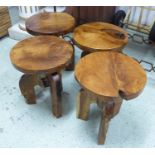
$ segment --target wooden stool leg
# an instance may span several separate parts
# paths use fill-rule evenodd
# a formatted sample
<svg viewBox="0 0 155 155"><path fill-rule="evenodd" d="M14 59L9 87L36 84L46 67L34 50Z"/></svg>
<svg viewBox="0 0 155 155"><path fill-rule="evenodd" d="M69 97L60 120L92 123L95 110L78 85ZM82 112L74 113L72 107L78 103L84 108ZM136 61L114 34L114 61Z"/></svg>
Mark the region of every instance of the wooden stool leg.
<svg viewBox="0 0 155 155"><path fill-rule="evenodd" d="M117 97L119 98L114 99L114 103L113 116L111 117L113 117L119 113L121 106L123 102L123 99L121 97Z"/></svg>
<svg viewBox="0 0 155 155"><path fill-rule="evenodd" d="M77 109L77 117L83 120L88 120L90 105L89 98L86 91L82 89L81 89L78 96Z"/></svg>
<svg viewBox="0 0 155 155"><path fill-rule="evenodd" d="M98 143L100 144L104 144L106 136L107 131L108 129L108 125L111 118L115 116L119 112L122 102L123 101L121 97L117 97L119 98L116 98L112 101L108 102L103 109L102 114L100 126L98 138Z"/></svg>
<svg viewBox="0 0 155 155"><path fill-rule="evenodd" d="M74 69L75 62L74 58L75 54L74 46L72 44L73 48L73 54L71 60L71 61L67 67L66 68L67 71L73 71Z"/></svg>
<svg viewBox="0 0 155 155"><path fill-rule="evenodd" d="M114 103L112 102L110 102L104 106L102 113L101 121L99 130L98 139L98 144L104 144L106 136L106 135L108 128L109 122L112 117L113 113L113 107Z"/></svg>
<svg viewBox="0 0 155 155"><path fill-rule="evenodd" d="M105 117L105 115L103 111L102 114L101 121L100 125L98 137L98 144L104 144L106 136L107 131L108 129L109 119Z"/></svg>
<svg viewBox="0 0 155 155"><path fill-rule="evenodd" d="M25 98L28 104L32 104L36 103L36 99L34 87L36 84L36 79L35 75L24 74L21 78L19 82L19 86L22 94Z"/></svg>
<svg viewBox="0 0 155 155"><path fill-rule="evenodd" d="M57 118L62 116L62 107L61 103L62 89L62 85L61 76L60 74L56 74L54 75L50 75L49 78L49 82L52 98L52 109L53 115L57 117Z"/></svg>

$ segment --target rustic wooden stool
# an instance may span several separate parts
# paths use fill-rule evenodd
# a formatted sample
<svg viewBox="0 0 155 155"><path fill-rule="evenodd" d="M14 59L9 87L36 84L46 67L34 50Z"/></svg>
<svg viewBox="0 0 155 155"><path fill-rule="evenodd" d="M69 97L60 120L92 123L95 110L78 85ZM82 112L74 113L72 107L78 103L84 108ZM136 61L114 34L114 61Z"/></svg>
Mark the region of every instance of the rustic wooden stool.
<svg viewBox="0 0 155 155"><path fill-rule="evenodd" d="M142 91L146 83L146 73L138 63L138 62L127 56L123 54L116 52L96 52L86 56L79 60L79 61L75 68L75 77L82 88L79 94L79 99L77 111L77 117L84 120L88 120L89 111L89 107L91 102L96 102L100 108L102 112L102 116L101 121L98 137L98 143L103 144L105 140L109 122L111 118L115 116L119 112L123 99L129 100L134 98L138 96Z"/></svg>
<svg viewBox="0 0 155 155"><path fill-rule="evenodd" d="M83 50L81 57L86 55L97 50L106 51L117 51L121 52L121 51L123 48L128 42L128 35L126 31L125 31L121 28L112 24L100 22L94 22L92 23L84 24L79 26L74 29L73 36L74 43L80 48Z"/></svg>
<svg viewBox="0 0 155 155"><path fill-rule="evenodd" d="M45 87L49 86L51 91L52 97L52 109L53 113L56 117L60 117L62 115L61 104L62 81L61 78L61 70L64 69L67 64L70 63L73 53L73 49L71 45L67 42L62 39L55 36L36 36L38 37L34 37L27 39L26 39L16 44L13 48L10 54L10 57L13 65L20 71L24 73L25 73L21 78L19 84L21 92L26 99L28 104L31 104L36 103L36 99L34 87L38 85Z"/></svg>
<svg viewBox="0 0 155 155"><path fill-rule="evenodd" d="M51 13L46 12L42 13L36 14L27 19L25 23L26 27L26 30L31 34L36 36L37 35L49 35L62 36L64 39L64 35L72 31L75 26L75 21L74 17L66 13ZM73 54L71 63L69 65L67 68L67 70L73 70L74 68L74 54ZM70 42L74 49L74 47L72 41L70 41Z"/></svg>

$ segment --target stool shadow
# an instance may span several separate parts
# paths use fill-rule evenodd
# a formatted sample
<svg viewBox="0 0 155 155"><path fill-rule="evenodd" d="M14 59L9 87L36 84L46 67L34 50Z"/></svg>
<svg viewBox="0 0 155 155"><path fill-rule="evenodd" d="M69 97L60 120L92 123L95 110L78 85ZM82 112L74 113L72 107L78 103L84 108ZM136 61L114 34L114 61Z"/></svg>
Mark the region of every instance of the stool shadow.
<svg viewBox="0 0 155 155"><path fill-rule="evenodd" d="M52 107L52 95L50 93L50 89L48 88L39 88L38 86L36 93L36 98L38 101L38 103L42 104L46 104L41 108L45 107L46 111L47 109L51 111ZM71 94L69 92L65 91L63 91L62 94L62 115L67 115L75 108L74 104L75 102L74 100L76 97L77 96L73 97L74 93L73 93L71 98Z"/></svg>
<svg viewBox="0 0 155 155"><path fill-rule="evenodd" d="M64 91L62 94L62 113L63 115L67 115L71 112L72 112L74 108L75 110L75 104L74 106L75 101L72 101L75 99L70 97L71 94L67 92Z"/></svg>
<svg viewBox="0 0 155 155"><path fill-rule="evenodd" d="M39 104L43 106L38 106L39 109L39 107L42 108L42 110L47 110L51 111L52 105L51 106L52 101L51 103L51 97L49 88L40 88L40 92L39 90L36 94L37 102L37 104Z"/></svg>

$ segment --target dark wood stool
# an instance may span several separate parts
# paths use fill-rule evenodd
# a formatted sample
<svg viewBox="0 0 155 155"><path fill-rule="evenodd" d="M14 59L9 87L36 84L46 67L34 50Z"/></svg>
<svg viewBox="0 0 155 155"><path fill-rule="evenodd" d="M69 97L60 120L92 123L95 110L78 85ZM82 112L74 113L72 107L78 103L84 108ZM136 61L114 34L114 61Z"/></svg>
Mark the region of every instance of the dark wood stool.
<svg viewBox="0 0 155 155"><path fill-rule="evenodd" d="M77 107L77 117L84 120L88 120L89 111L89 107L91 102L96 102L101 110L102 112L101 122L98 137L98 143L101 144L105 143L106 134L108 127L109 122L111 118L112 118L119 112L123 99L128 100L132 99L138 96L142 91L146 83L146 74L142 67L136 61L129 57L125 55L118 52L96 52L86 56L79 60L79 61L75 68L75 77L82 88L79 93L79 101Z"/></svg>
<svg viewBox="0 0 155 155"><path fill-rule="evenodd" d="M61 104L62 81L61 78L61 70L65 68L68 63L70 63L73 53L73 49L71 45L67 42L62 39L55 36L36 36L38 37L34 37L27 39L26 39L16 44L13 48L10 54L10 57L13 65L20 71L24 73L25 73L21 78L19 84L20 89L28 104L31 104L36 103L36 99L34 87L35 85L39 85L44 87L48 87L49 86L51 91L52 97L52 109L53 113L56 117L60 117L62 115Z"/></svg>
<svg viewBox="0 0 155 155"><path fill-rule="evenodd" d="M66 13L55 13L57 12L51 13L46 12L42 13L39 13L32 16L26 20L25 24L26 26L26 30L31 34L36 36L37 35L51 35L60 36L64 37L64 35L72 31L74 31L73 30L75 26L75 21L74 17ZM71 63L69 65L66 69L69 70L73 70L74 68L74 54L73 54ZM70 41L70 42L74 49L74 47L72 41Z"/></svg>
<svg viewBox="0 0 155 155"><path fill-rule="evenodd" d="M92 23L84 24L79 26L74 29L73 36L74 43L81 49L83 50L81 57L82 57L88 54L97 50L106 51L116 51L121 52L123 48L128 42L128 35L126 31L125 31L121 28L112 24L101 22L94 22Z"/></svg>

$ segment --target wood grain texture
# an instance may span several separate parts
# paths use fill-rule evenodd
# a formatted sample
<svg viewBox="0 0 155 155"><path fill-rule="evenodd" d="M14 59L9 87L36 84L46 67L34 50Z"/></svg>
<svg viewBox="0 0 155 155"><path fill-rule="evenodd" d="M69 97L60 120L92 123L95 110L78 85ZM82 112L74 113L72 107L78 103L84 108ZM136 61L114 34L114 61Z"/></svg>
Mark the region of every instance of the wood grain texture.
<svg viewBox="0 0 155 155"><path fill-rule="evenodd" d="M125 31L121 28L112 24L100 22L94 22L92 23L84 24L75 28L73 33L73 37L75 44L81 48L82 50L91 52L95 50L117 50L121 50L128 42L128 35L126 31Z"/></svg>
<svg viewBox="0 0 155 155"><path fill-rule="evenodd" d="M103 96L111 99L111 97L116 98L120 96L125 99L131 99L139 95L139 94L143 89L146 83L146 74L142 67L136 61L129 57L123 54L116 52L96 52L86 56L79 60L78 64L76 65L75 72L75 76L80 85L85 89L99 96Z"/></svg>
<svg viewBox="0 0 155 155"><path fill-rule="evenodd" d="M75 18L70 15L66 13L51 13L43 12L45 13L41 13L34 15L27 19L25 24L28 32L33 35L63 35L68 33L72 31L75 26Z"/></svg>
<svg viewBox="0 0 155 155"><path fill-rule="evenodd" d="M114 108L113 104L114 106L113 102L109 102L105 105L104 106L102 110L101 120L100 125L98 136L98 144L104 144L106 137L107 129L108 131L109 122L112 116L113 112L113 106Z"/></svg>
<svg viewBox="0 0 155 155"><path fill-rule="evenodd" d="M19 86L22 94L26 100L27 103L30 104L35 104L36 102L35 88L34 90L35 85L39 84L38 83L36 75L26 74L22 75L22 76L19 82Z"/></svg>
<svg viewBox="0 0 155 155"><path fill-rule="evenodd" d="M8 35L8 28L11 27L11 22L9 14L9 11L7 6L0 6L0 37L2 37L6 35L7 33Z"/></svg>
<svg viewBox="0 0 155 155"><path fill-rule="evenodd" d="M38 36L30 38L29 38L22 41L16 44L13 48L10 54L10 57L13 64L17 69L25 73L42 73L40 72L48 73L46 72L51 73L58 72L70 63L73 53L73 47L66 41L55 36Z"/></svg>

